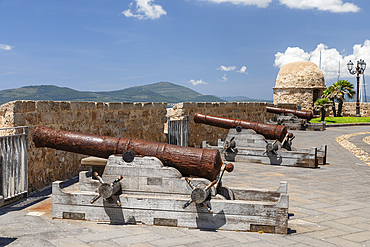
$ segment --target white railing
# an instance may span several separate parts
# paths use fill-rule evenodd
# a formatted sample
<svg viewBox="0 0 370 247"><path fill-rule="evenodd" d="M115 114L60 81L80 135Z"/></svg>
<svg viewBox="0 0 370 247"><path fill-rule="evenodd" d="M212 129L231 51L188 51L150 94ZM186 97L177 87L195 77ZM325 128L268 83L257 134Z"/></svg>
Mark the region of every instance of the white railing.
<svg viewBox="0 0 370 247"><path fill-rule="evenodd" d="M1 128L0 132L0 196L2 195L5 200L13 198L22 195L27 194L28 188L28 127L22 126L23 127Z"/></svg>
<svg viewBox="0 0 370 247"><path fill-rule="evenodd" d="M189 120L188 116L183 116L181 117L168 117L168 143L171 144L183 146L188 146L189 126Z"/></svg>

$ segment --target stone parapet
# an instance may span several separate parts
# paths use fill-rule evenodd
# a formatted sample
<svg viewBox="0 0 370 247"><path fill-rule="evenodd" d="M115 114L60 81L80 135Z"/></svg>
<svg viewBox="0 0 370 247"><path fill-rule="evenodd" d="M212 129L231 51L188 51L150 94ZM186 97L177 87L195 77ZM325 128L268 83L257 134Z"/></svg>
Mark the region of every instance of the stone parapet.
<svg viewBox="0 0 370 247"><path fill-rule="evenodd" d="M342 112L342 116L345 117L352 117L356 116L356 102L344 102L343 105ZM363 117L370 117L370 103L360 103L360 115ZM329 109L327 111L327 116L333 117L333 113L331 107L329 107ZM338 103L336 103L336 110L338 110Z"/></svg>
<svg viewBox="0 0 370 247"><path fill-rule="evenodd" d="M226 137L229 130L202 124L195 124L193 118L194 112L256 122L263 122L274 117L274 114L267 113L266 105L296 109L296 104L276 104L261 102L225 102L221 103L199 102L186 102L177 104L172 108L167 108L167 103L145 103L117 102L113 103L91 102L47 101L13 101L0 106L0 127L7 127L28 126L29 130L28 175L29 192L40 189L57 180L64 180L77 175L79 171L87 169L81 166L81 159L87 156L46 148L35 148L31 136L35 127L41 124L53 129L109 136L135 138L158 142L167 142L167 137L165 133L167 117L189 117L189 146L201 147L202 141L208 141L212 145L216 145L218 139Z"/></svg>
<svg viewBox="0 0 370 247"><path fill-rule="evenodd" d="M63 180L75 176L83 169L80 164L81 159L87 156L46 148L36 148L31 138L34 128L40 124L53 129L109 136L136 138L159 142L166 142L167 140L163 130L164 122L165 124L167 103L140 103L122 102L114 103L92 102L47 101L46 101L13 101L0 106L0 128L6 127L29 126L29 141L28 162L29 168L28 177L29 191L33 191L44 187L57 180Z"/></svg>
<svg viewBox="0 0 370 247"><path fill-rule="evenodd" d="M201 147L203 141L207 141L212 145L216 145L219 138L226 138L228 131L229 130L207 125L194 123L193 117L195 112L199 112L205 114L237 119L242 119L247 121L260 122L264 123L267 118L266 105L270 105L269 103L261 102L214 102L210 103L198 102L183 102L175 105L172 109L168 109L167 113L167 117L177 116L175 117L185 116L189 116L189 146L197 147Z"/></svg>

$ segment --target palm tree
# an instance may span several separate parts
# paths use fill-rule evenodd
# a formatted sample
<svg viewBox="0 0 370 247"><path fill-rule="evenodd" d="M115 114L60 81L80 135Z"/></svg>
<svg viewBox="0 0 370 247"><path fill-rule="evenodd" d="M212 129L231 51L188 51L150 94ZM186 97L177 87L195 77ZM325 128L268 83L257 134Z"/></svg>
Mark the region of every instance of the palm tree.
<svg viewBox="0 0 370 247"><path fill-rule="evenodd" d="M338 107L337 116L340 117L342 112L343 103L345 100L345 96L347 96L352 99L355 94L355 92L353 89L353 84L352 84L346 80L340 80L333 84L333 94L338 103Z"/></svg>
<svg viewBox="0 0 370 247"><path fill-rule="evenodd" d="M329 99L332 103L332 106L333 116L336 117L336 110L335 103L334 86L334 82L333 85L329 86L324 92L323 90L324 97Z"/></svg>
<svg viewBox="0 0 370 247"><path fill-rule="evenodd" d="M321 115L321 121L324 121L325 119L327 108L332 105L328 98L319 98L321 99L317 99L315 103L315 110L316 110L320 111Z"/></svg>

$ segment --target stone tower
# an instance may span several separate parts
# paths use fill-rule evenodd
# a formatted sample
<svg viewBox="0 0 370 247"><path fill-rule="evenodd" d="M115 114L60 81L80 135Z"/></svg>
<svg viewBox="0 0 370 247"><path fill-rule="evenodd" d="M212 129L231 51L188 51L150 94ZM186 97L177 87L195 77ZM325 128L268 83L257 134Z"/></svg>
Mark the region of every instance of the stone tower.
<svg viewBox="0 0 370 247"><path fill-rule="evenodd" d="M274 104L283 103L293 103L301 107L302 110L313 110L314 102L321 96L323 92L326 88L324 79L324 75L317 65L311 62L305 61L300 61L298 62L288 63L281 68L276 79L276 83L273 89L273 100Z"/></svg>

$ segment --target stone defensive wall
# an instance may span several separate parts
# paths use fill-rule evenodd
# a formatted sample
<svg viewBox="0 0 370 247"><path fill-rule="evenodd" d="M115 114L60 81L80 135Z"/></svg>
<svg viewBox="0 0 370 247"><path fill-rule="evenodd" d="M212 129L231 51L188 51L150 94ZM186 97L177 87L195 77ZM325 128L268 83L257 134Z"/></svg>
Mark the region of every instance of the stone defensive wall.
<svg viewBox="0 0 370 247"><path fill-rule="evenodd" d="M81 159L87 156L46 148L36 148L31 138L33 131L39 124L54 129L109 136L136 138L159 142L167 142L163 129L166 120L166 103L133 103L129 102L117 103L52 101L13 101L0 106L0 128L23 126L29 126L28 172L28 179L29 191L40 189L48 185L57 180L64 180L78 175L78 171L87 169L80 166Z"/></svg>
<svg viewBox="0 0 370 247"><path fill-rule="evenodd" d="M203 124L196 124L193 119L194 113L199 112L203 114L219 116L230 118L263 123L268 120L273 119L275 115L266 111L266 106L272 106L293 109L297 109L295 104L285 104L273 105L272 103L260 102L221 102L223 103L214 102L200 103L190 102L176 104L174 107L167 110L167 117L180 118L184 116L189 116L189 146L196 147L202 147L202 141L207 141L212 145L217 145L217 140L220 138L226 138L228 131L229 130Z"/></svg>
<svg viewBox="0 0 370 247"><path fill-rule="evenodd" d="M80 165L81 159L87 156L48 148L36 148L31 137L34 129L39 125L58 130L62 130L107 136L135 138L158 142L167 142L166 127L167 118L189 116L189 146L201 147L202 141L208 141L213 145L217 144L217 139L226 137L228 130L220 128L194 123L193 116L195 112L250 121L261 122L274 118L274 114L266 113L266 105L273 106L271 103L249 102L205 103L180 103L171 108L167 108L167 103L133 103L129 102L115 103L89 102L49 101L13 101L0 106L0 128L24 126L29 126L28 174L29 191L34 191L49 185L54 181L67 179L78 175L79 171L87 169ZM295 104L280 104L279 107L296 109Z"/></svg>
<svg viewBox="0 0 370 247"><path fill-rule="evenodd" d="M352 117L356 116L356 102L344 102L343 105L342 112L342 116L345 117ZM370 117L370 103L360 103L360 115L363 117ZM331 108L331 106L328 110L330 116L334 116L333 115ZM338 103L336 103L336 110L338 110Z"/></svg>

